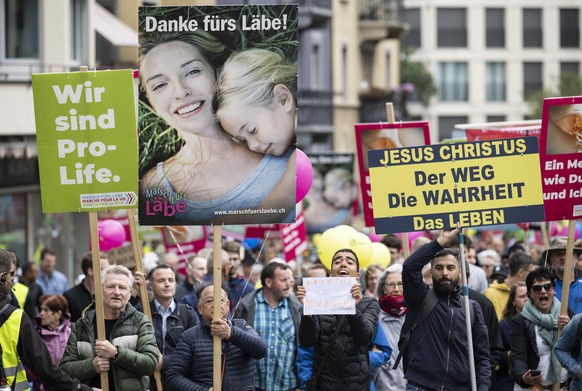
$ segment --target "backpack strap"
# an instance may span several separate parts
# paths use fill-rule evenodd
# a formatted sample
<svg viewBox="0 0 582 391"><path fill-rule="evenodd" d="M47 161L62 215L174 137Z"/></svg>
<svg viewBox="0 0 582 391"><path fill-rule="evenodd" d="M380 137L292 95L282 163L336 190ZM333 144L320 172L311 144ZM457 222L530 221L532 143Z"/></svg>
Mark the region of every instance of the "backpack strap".
<svg viewBox="0 0 582 391"><path fill-rule="evenodd" d="M7 321L12 314L12 313L18 308L10 304L6 304L1 310L0 308L0 328Z"/></svg>
<svg viewBox="0 0 582 391"><path fill-rule="evenodd" d="M190 322L190 313L189 309L191 308L188 304L178 303L178 314L181 322L184 329L185 330L187 329Z"/></svg>
<svg viewBox="0 0 582 391"><path fill-rule="evenodd" d="M424 320L432 310L436 304L437 300L437 296L433 288L431 287L426 295L418 312L416 313L412 322L412 326L401 336L402 340L401 348L395 362L393 369L397 368L404 354L408 348L409 339L412 333Z"/></svg>

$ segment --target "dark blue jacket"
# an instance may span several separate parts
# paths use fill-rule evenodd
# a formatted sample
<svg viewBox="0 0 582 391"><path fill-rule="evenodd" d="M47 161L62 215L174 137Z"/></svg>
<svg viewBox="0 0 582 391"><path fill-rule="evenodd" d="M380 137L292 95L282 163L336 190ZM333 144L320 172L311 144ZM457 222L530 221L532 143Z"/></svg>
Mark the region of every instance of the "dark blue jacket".
<svg viewBox="0 0 582 391"><path fill-rule="evenodd" d="M460 288L445 296L436 290L438 300L433 309L415 331L411 333L408 349L408 363L404 378L427 388L445 391L458 391L471 389L465 316ZM407 316L415 316L428 292L429 288L422 280L422 269L442 247L435 239L414 252L404 263L402 276L405 302L408 309ZM469 300L474 309L474 319L472 331L477 390L489 390L491 374L490 350L487 329L480 306L476 302Z"/></svg>
<svg viewBox="0 0 582 391"><path fill-rule="evenodd" d="M166 388L170 390L193 391L207 391L213 384L213 339L208 325L204 322L184 332L165 370ZM233 319L232 337L227 341L223 340L222 347L223 356L221 362L225 363L222 390L227 391L247 391L254 390L255 380L255 360L263 358L266 353L266 345L263 339L242 319Z"/></svg>

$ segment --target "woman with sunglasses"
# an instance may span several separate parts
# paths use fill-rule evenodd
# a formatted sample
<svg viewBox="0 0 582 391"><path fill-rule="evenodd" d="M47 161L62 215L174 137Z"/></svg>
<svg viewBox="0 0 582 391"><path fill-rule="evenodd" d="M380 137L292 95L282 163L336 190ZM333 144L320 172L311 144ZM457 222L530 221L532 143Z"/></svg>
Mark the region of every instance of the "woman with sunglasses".
<svg viewBox="0 0 582 391"><path fill-rule="evenodd" d="M552 351L557 340L558 330L563 328L570 320L569 315L560 315L560 303L555 297L553 275L547 268L539 268L529 273L526 279L526 286L529 298L525 304L521 313L515 316L511 321L511 345L512 373L516 383L514 390L524 390L541 389L551 389L552 385L556 381L560 383L560 390L565 390L568 384L568 372L561 367L560 363Z"/></svg>

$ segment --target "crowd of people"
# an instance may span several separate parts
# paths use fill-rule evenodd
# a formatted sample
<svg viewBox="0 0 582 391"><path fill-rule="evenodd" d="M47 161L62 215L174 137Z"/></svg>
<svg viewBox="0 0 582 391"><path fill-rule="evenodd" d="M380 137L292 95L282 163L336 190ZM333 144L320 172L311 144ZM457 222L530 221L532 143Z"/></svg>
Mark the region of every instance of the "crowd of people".
<svg viewBox="0 0 582 391"><path fill-rule="evenodd" d="M251 258L239 241L225 240L218 256L222 260L221 319L213 319L214 291L212 271L213 249L205 249L186 260L186 275L177 272L179 257L172 253L162 254L140 274L119 265L110 265L106 253L100 256L106 340L97 339L92 254L87 252L80 261L85 279L71 288L66 277L56 269L56 254L48 248L42 251L39 266L33 262L19 265L13 253L0 249L0 288L3 304L0 314L0 332L4 377L13 390L100 389L106 372L109 390L157 390L154 372L159 372L164 389L213 390L213 336L222 339L222 389L227 390L405 390L409 391L470 390L472 381L478 390L544 390L558 384L560 390L581 390L582 379L582 241L574 242L572 271L566 271L566 237L554 237L546 248L532 251L526 243L513 242L499 246L463 234L464 254L460 256L459 229L442 232L437 238L419 237L411 244L411 254L405 259L399 236L385 235L381 242L391 250L391 261L388 266L370 265L362 271L357 254L350 249L336 249L329 270L319 260L288 263L277 257ZM301 277L352 277L355 282L350 291L355 303L354 315L305 315L302 308L306 293ZM564 276L571 273L567 314L560 313ZM144 315L139 285L147 284L152 320ZM467 301L463 294L462 259L467 276Z"/></svg>

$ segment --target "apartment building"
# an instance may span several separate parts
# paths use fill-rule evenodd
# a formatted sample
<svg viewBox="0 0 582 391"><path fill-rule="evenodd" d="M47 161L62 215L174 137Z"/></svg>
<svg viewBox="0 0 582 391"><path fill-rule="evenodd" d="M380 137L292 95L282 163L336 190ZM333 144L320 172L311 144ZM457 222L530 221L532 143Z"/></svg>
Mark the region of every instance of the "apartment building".
<svg viewBox="0 0 582 391"><path fill-rule="evenodd" d="M580 74L582 57L580 28L582 3L578 0L474 0L469 2L457 0L405 0L405 20L411 28L403 40L403 44L417 48L412 59L424 63L433 76L438 92L427 109L416 103L410 104L410 111L415 117L430 121L432 137L435 141L462 135L453 131L455 124L464 123L507 121L518 121L529 118L530 111L524 99L533 90L555 88L562 73L573 73Z"/></svg>

